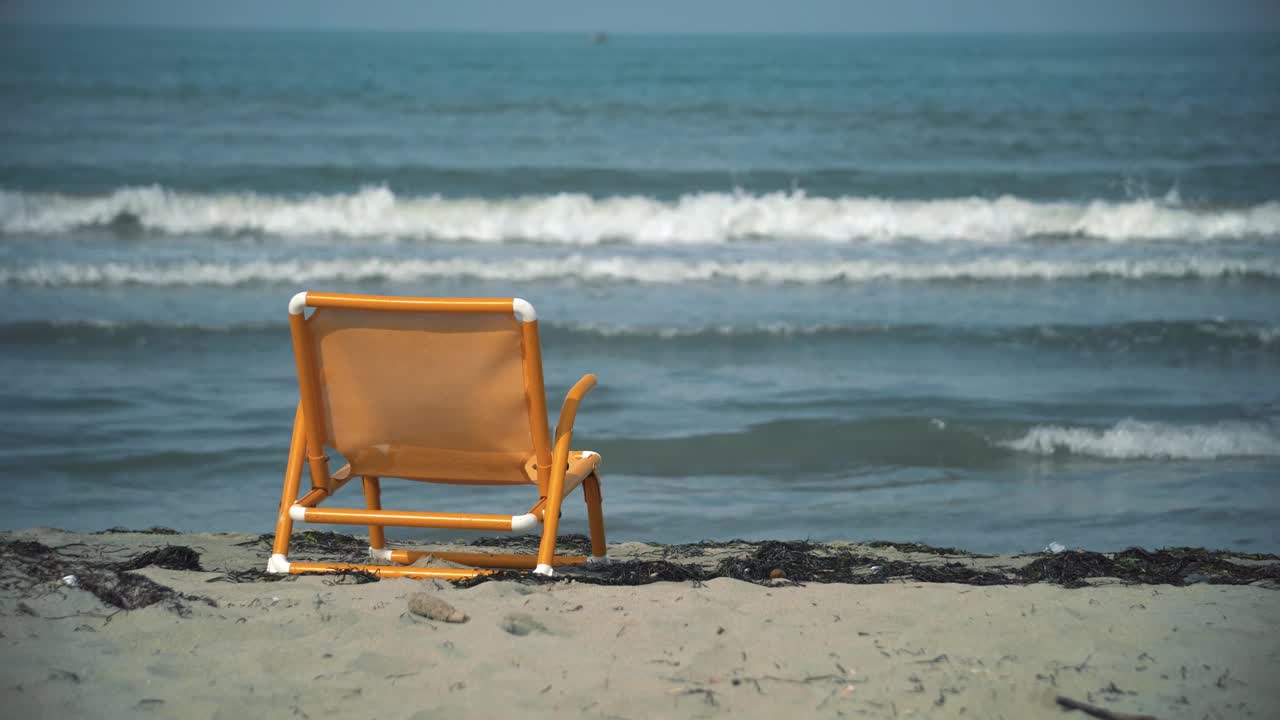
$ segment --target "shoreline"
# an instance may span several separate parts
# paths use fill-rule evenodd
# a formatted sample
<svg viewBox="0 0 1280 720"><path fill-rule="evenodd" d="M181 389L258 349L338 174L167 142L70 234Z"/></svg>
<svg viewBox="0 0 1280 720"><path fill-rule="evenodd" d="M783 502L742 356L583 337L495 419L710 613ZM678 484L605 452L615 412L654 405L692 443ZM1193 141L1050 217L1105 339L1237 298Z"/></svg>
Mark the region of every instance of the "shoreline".
<svg viewBox="0 0 1280 720"><path fill-rule="evenodd" d="M237 534L78 533L35 529L0 533L1 695L12 709L38 716L133 717L148 711L164 717L493 717L518 712L535 717L773 717L785 712L824 717L1059 717L1058 695L1116 712L1160 717L1264 717L1280 700L1269 669L1280 665L1280 585L1272 578L1280 558L1225 552L1216 559L1267 576L1234 586L1182 556L1185 586L1058 576L1073 588L1041 581L992 582L1047 560L1058 570L1088 571L1095 554L1123 568L1133 565L1118 554L1070 553L1013 557L946 554L912 544L704 543L672 547L620 542L609 547L620 577L649 584L595 584L588 571L552 582L504 575L466 588L439 581L310 576L262 577L264 536ZM56 567L82 568L89 585L108 567L124 568L142 561L156 563L112 572L132 587L149 581L173 594L134 610L121 610L47 572ZM364 549L365 539L331 533L295 533L294 554L337 557ZM409 600L424 592L468 617L462 624L435 620L410 612ZM781 569L780 577L749 582L725 576L726 567L750 574ZM55 553L44 572L25 564L38 545ZM840 573L851 583L793 579L806 571ZM704 575L650 583L673 566ZM972 584L921 581L930 571L969 579ZM517 537L472 542L470 550L526 542ZM876 558L873 566L836 560Z"/></svg>

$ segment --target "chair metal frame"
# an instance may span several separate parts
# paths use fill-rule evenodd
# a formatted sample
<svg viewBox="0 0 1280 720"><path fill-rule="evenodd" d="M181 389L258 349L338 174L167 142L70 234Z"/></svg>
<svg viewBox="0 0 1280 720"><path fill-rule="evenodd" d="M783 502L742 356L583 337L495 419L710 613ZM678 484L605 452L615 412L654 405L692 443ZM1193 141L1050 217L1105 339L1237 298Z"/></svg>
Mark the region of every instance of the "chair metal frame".
<svg viewBox="0 0 1280 720"><path fill-rule="evenodd" d="M437 298L373 296L301 291L288 302L289 319L300 390L271 557L266 568L270 573L328 573L345 570L370 572L385 577L463 579L498 569L531 569L537 574L552 575L556 566L607 561L597 453L570 451L570 443L579 402L597 385L595 375L586 374L569 390L561 409L552 444L548 420L537 316L532 304L520 298ZM323 508L317 507L353 478L350 465L331 474L325 447L325 408L313 343L305 313L306 308L342 308L397 313L501 313L513 315L520 324L523 374L534 455L529 465L541 498L522 515L413 512L382 509L380 477L361 476L366 508ZM541 538L537 555L393 550L386 548L385 526L499 531L527 531L535 528L542 523ZM394 565L289 561L288 554L294 522L368 525L371 557ZM556 556L556 541L563 497L581 484L590 528L591 556ZM425 556L472 567L405 567ZM309 468L311 490L300 495L303 464Z"/></svg>

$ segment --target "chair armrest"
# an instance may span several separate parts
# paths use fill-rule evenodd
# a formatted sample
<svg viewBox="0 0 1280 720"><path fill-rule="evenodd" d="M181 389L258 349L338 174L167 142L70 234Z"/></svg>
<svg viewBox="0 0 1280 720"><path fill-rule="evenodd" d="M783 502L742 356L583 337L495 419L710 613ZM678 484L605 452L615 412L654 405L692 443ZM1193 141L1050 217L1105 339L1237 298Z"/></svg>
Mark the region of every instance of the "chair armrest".
<svg viewBox="0 0 1280 720"><path fill-rule="evenodd" d="M597 378L592 374L586 374L569 390L564 401L556 427L554 437L555 455L561 454L561 440L564 439L563 458L556 458L554 463L559 464L567 463L568 445L568 440L571 436L579 403L597 385Z"/></svg>

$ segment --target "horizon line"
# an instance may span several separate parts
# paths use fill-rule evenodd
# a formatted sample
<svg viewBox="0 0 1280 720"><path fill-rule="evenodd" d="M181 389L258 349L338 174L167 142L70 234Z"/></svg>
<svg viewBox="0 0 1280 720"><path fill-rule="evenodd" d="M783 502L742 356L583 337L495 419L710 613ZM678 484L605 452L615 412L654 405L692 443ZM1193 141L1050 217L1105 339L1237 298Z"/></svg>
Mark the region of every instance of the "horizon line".
<svg viewBox="0 0 1280 720"><path fill-rule="evenodd" d="M253 32L359 32L409 35L417 34L532 35L587 35L604 34L610 36L745 36L768 37L855 37L878 36L1110 36L1137 35L1182 36L1237 35L1280 35L1280 28L1226 28L1204 29L1162 28L1140 29L1129 28L1011 29L965 29L959 30L919 29L809 30L704 30L662 29L612 31L606 28L584 29L484 29L460 27L416 28L369 26L273 25L250 26L233 24L195 25L160 23L95 22L19 19L0 19L0 27L8 28L138 30Z"/></svg>

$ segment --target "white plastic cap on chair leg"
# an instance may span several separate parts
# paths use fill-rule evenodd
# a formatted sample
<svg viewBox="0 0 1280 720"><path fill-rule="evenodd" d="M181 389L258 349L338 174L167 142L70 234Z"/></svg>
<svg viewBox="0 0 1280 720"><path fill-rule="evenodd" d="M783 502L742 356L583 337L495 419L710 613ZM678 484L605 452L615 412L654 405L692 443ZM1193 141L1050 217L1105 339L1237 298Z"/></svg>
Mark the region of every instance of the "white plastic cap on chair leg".
<svg viewBox="0 0 1280 720"><path fill-rule="evenodd" d="M536 527L538 521L536 515L532 513L516 516L512 516L512 532L522 532L530 530Z"/></svg>
<svg viewBox="0 0 1280 720"><path fill-rule="evenodd" d="M553 576L554 572L552 566L547 564L538 564L533 573L549 577Z"/></svg>
<svg viewBox="0 0 1280 720"><path fill-rule="evenodd" d="M299 292L292 297L288 305L289 314L294 315L300 315L304 313L307 301L307 292Z"/></svg>
<svg viewBox="0 0 1280 720"><path fill-rule="evenodd" d="M377 548L369 547L369 554L372 559L387 562L391 562L391 550L388 548Z"/></svg>
<svg viewBox="0 0 1280 720"><path fill-rule="evenodd" d="M267 565L267 572L271 574L289 574L290 563L285 555L277 553L271 556Z"/></svg>
<svg viewBox="0 0 1280 720"><path fill-rule="evenodd" d="M304 506L295 504L290 507L289 512L290 518L295 521L305 521L305 515L307 508Z"/></svg>

